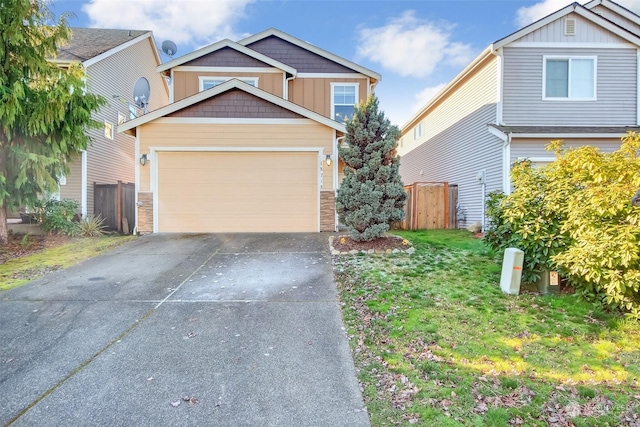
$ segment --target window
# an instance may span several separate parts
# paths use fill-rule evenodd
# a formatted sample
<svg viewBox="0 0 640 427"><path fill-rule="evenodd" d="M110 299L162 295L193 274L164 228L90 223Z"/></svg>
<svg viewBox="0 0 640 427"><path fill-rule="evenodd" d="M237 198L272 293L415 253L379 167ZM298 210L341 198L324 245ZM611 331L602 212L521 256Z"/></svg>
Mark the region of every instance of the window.
<svg viewBox="0 0 640 427"><path fill-rule="evenodd" d="M132 120L138 117L138 110L137 106L133 104L129 104L128 108L129 110L130 119Z"/></svg>
<svg viewBox="0 0 640 427"><path fill-rule="evenodd" d="M596 100L596 57L544 57L543 99Z"/></svg>
<svg viewBox="0 0 640 427"><path fill-rule="evenodd" d="M120 112L118 112L118 122L117 120L118 125L119 125L123 124L126 120L126 119L125 115Z"/></svg>
<svg viewBox="0 0 640 427"><path fill-rule="evenodd" d="M415 128L414 126L414 140L416 140L424 135L424 122L420 122Z"/></svg>
<svg viewBox="0 0 640 427"><path fill-rule="evenodd" d="M105 137L113 140L114 138L113 128L113 124L109 122L105 121L104 124L105 125L104 132Z"/></svg>
<svg viewBox="0 0 640 427"><path fill-rule="evenodd" d="M245 83L253 86L258 87L258 77L222 77L214 76L216 77L199 76L200 91L209 89L219 85L231 79L235 78Z"/></svg>
<svg viewBox="0 0 640 427"><path fill-rule="evenodd" d="M331 83L332 99L332 118L336 121L344 123L352 117L357 101L358 83L344 84Z"/></svg>

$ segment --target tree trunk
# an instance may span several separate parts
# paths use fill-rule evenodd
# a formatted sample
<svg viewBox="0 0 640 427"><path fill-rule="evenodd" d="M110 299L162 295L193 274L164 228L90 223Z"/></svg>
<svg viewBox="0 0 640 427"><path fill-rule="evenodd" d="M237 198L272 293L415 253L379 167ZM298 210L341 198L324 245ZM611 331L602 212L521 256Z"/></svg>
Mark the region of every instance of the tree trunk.
<svg viewBox="0 0 640 427"><path fill-rule="evenodd" d="M8 237L7 214L7 207L5 206L1 208L0 209L0 245L5 246L8 242Z"/></svg>

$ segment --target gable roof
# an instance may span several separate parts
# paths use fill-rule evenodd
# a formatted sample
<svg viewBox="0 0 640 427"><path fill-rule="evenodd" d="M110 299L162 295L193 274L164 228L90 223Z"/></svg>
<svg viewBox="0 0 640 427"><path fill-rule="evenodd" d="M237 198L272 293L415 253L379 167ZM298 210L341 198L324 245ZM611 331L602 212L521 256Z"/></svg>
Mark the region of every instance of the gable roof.
<svg viewBox="0 0 640 427"><path fill-rule="evenodd" d="M129 45L129 43L133 44L145 38L152 37L152 32L145 30L100 29L96 28L71 28L71 36L66 44L57 48L57 55L52 62L61 63L66 63L79 62L87 64L88 61L94 62L103 55L107 56L111 53L116 53L111 51L119 47L123 48ZM154 45L154 49L157 57L157 52Z"/></svg>
<svg viewBox="0 0 640 427"><path fill-rule="evenodd" d="M590 10L597 6L601 5L622 16L626 18L631 21L635 22L640 25L640 16L632 11L610 0L592 0L584 5L584 7Z"/></svg>
<svg viewBox="0 0 640 427"><path fill-rule="evenodd" d="M303 41L279 30L274 28L271 28L238 41L239 44L246 46L266 38L274 36L328 59L369 77L379 82L382 78L380 74L373 71L325 50Z"/></svg>
<svg viewBox="0 0 640 427"><path fill-rule="evenodd" d="M546 25L571 13L575 13L613 33L631 43L640 46L640 37L626 29L621 27L607 19L597 14L576 2L574 2L561 9L499 40L493 43L493 48L498 49Z"/></svg>
<svg viewBox="0 0 640 427"><path fill-rule="evenodd" d="M128 121L118 126L118 132L122 132L129 131L144 124L160 118L233 89L238 89L248 93L293 112L343 133L347 133L345 125L314 112L236 79L232 79L224 83L163 107L139 117Z"/></svg>
<svg viewBox="0 0 640 427"><path fill-rule="evenodd" d="M230 48L274 67L282 70L294 76L298 73L296 69L276 60L228 39L224 39L224 40L217 42L165 63L157 67L157 72L163 72L201 57L224 48Z"/></svg>

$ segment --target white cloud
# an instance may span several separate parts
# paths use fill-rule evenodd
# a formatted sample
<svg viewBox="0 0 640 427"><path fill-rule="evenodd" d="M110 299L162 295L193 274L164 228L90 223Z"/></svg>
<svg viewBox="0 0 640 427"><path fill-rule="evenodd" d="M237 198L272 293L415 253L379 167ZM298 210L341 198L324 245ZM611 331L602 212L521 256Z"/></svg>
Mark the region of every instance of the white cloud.
<svg viewBox="0 0 640 427"><path fill-rule="evenodd" d="M517 27L523 27L532 23L566 6L573 2L570 0L544 0L528 7L522 7L517 10L516 23ZM640 0L616 0L617 3L637 13L640 13Z"/></svg>
<svg viewBox="0 0 640 427"><path fill-rule="evenodd" d="M465 65L473 59L474 51L470 45L451 41L453 25L440 24L416 18L414 11L406 11L401 16L391 19L386 26L375 28L361 28L358 32L358 42L357 53L359 58L365 58L397 73L402 76L425 77L433 73L437 65L443 62L455 66Z"/></svg>
<svg viewBox="0 0 640 427"><path fill-rule="evenodd" d="M184 54L186 49L180 49L181 45L198 46L205 45L223 38L238 39L241 35L234 33L231 26L243 16L245 6L255 0L97 0L91 0L82 8L91 20L90 25L95 27L152 30L156 39L159 43L166 39L171 39L178 45L179 55Z"/></svg>
<svg viewBox="0 0 640 427"><path fill-rule="evenodd" d="M415 101L411 108L412 112L417 112L423 107L438 93L447 85L442 83L435 86L425 88L419 92L414 97Z"/></svg>

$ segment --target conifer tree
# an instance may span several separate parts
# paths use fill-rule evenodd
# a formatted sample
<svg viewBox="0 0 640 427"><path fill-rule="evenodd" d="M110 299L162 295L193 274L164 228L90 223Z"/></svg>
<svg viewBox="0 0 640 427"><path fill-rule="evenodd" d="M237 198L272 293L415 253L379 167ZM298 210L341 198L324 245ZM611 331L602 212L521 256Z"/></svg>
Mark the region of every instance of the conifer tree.
<svg viewBox="0 0 640 427"><path fill-rule="evenodd" d="M55 21L44 0L0 0L0 243L6 243L8 238L6 222L8 210L33 203L42 194L56 191L59 177L63 176L68 170L67 162L88 146L89 138L85 132L88 127L99 127L98 123L92 120L91 114L106 102L102 97L85 92L84 72L81 66L59 67L47 59L55 57L57 48L68 40L70 31L63 16Z"/></svg>
<svg viewBox="0 0 640 427"><path fill-rule="evenodd" d="M341 222L347 226L350 237L356 241L370 241L380 237L390 228L390 223L404 219L404 204L407 197L399 172L399 159L396 154L397 143L400 133L398 128L390 122L378 108L378 99L373 95L357 107L352 118L346 124L345 147L340 147L339 155L345 163L344 178L338 191L336 205Z"/></svg>

